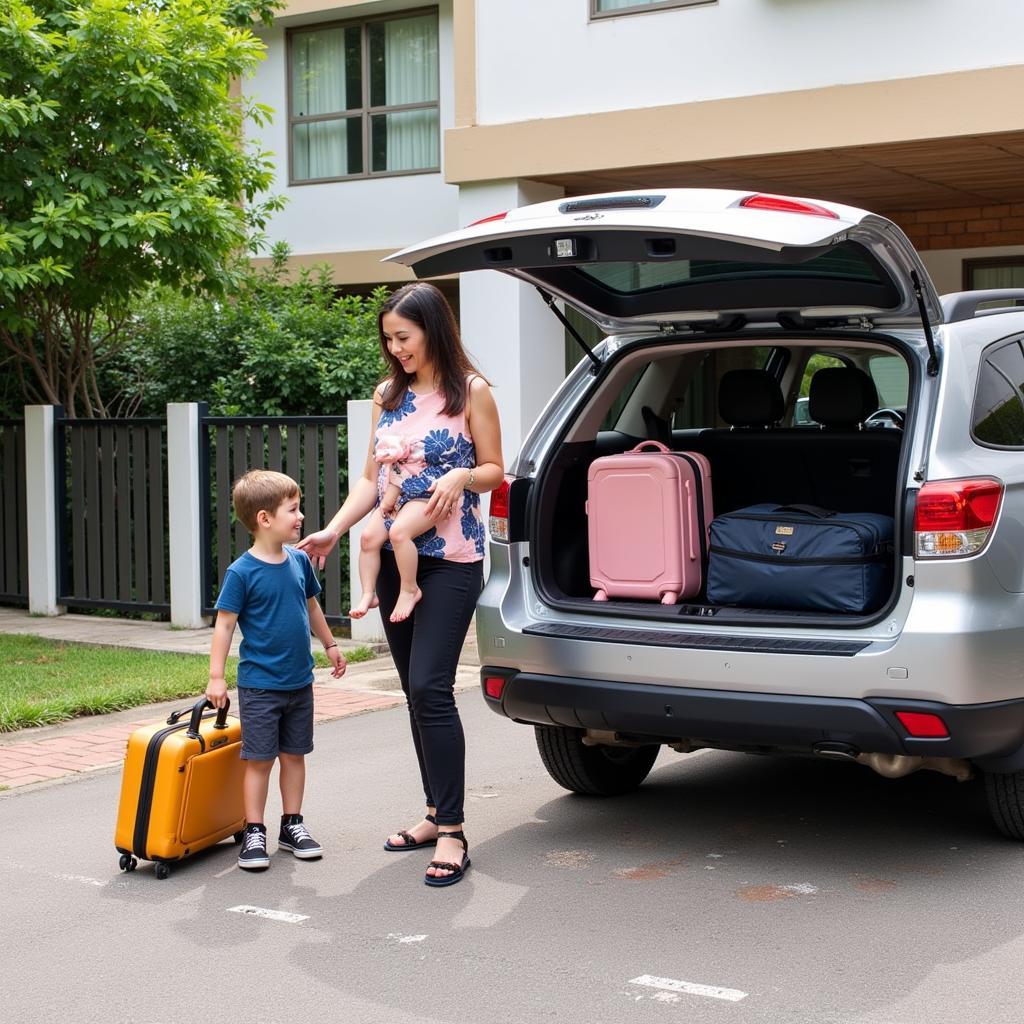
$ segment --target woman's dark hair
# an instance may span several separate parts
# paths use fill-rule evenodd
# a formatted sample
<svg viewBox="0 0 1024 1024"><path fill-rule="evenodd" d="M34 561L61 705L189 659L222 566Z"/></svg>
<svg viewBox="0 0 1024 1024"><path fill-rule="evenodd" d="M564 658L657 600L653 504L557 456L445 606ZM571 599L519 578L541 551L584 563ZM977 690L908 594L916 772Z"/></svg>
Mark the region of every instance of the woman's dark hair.
<svg viewBox="0 0 1024 1024"><path fill-rule="evenodd" d="M414 282L401 287L391 294L381 308L377 319L381 349L390 370L382 395L382 407L389 411L398 407L411 380L399 361L390 353L384 337L383 316L392 312L414 323L424 331L426 342L426 355L439 379L445 398L444 415L457 415L465 409L467 382L472 375L482 376L465 351L453 311L441 291L427 282Z"/></svg>

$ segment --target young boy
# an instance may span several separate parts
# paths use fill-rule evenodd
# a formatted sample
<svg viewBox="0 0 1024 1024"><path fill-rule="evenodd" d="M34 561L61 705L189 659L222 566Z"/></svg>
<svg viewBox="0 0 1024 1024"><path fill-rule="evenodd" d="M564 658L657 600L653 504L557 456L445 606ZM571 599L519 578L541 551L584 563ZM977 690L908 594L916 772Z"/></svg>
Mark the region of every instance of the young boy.
<svg viewBox="0 0 1024 1024"><path fill-rule="evenodd" d="M334 640L316 598L321 589L307 555L285 546L299 539L304 517L300 510L300 489L294 480L281 473L255 469L240 477L231 491L235 514L252 536L252 547L228 567L216 605L218 610L212 643L207 698L218 708L226 703L225 664L236 622L242 631L238 677L238 708L242 729L242 758L245 762L243 787L246 827L238 862L241 869L258 870L270 867L264 815L273 761L280 761L279 778L283 809L278 845L301 859L319 858L323 851L304 826L301 811L305 779L305 755L313 750L313 662L309 640L311 628L324 646L336 679L346 671L346 662Z"/></svg>

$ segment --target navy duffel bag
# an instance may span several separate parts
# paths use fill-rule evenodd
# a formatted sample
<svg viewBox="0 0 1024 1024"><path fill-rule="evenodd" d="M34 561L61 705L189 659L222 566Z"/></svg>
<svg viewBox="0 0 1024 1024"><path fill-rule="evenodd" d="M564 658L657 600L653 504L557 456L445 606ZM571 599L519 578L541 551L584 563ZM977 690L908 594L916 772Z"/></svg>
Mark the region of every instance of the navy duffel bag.
<svg viewBox="0 0 1024 1024"><path fill-rule="evenodd" d="M711 604L829 612L864 613L878 609L890 593L892 583L894 518L875 513L838 513L807 505L778 506L763 503L720 516L711 522L707 598Z"/></svg>

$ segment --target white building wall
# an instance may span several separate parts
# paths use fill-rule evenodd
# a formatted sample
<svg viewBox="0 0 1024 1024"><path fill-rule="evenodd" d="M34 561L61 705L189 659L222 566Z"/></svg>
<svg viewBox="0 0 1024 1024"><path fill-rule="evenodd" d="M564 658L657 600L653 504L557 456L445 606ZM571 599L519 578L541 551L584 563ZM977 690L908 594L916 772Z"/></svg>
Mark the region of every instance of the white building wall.
<svg viewBox="0 0 1024 1024"><path fill-rule="evenodd" d="M757 0L721 0L714 4L589 21L587 0L477 0L478 122L488 124L708 100L917 76L1021 63L1024 31L1024 4L1017 0Z"/></svg>
<svg viewBox="0 0 1024 1024"><path fill-rule="evenodd" d="M261 129L250 124L247 135L253 144L274 154L277 171L272 193L287 196L285 209L273 217L267 232L269 244L284 240L295 254L349 252L402 247L417 240L453 229L457 225L458 187L445 184L443 172L292 186L288 186L288 122L286 28L349 19L424 6L414 3L326 10L314 16L278 19L272 28L259 30L268 52L254 76L245 82L243 91L274 109L273 123ZM443 132L454 125L454 103L451 0L440 0L439 7L439 41L441 149L443 162Z"/></svg>
<svg viewBox="0 0 1024 1024"><path fill-rule="evenodd" d="M939 295L963 290L963 264L964 260L1015 257L1024 260L1024 246L990 246L979 248L939 250L927 250L919 253Z"/></svg>

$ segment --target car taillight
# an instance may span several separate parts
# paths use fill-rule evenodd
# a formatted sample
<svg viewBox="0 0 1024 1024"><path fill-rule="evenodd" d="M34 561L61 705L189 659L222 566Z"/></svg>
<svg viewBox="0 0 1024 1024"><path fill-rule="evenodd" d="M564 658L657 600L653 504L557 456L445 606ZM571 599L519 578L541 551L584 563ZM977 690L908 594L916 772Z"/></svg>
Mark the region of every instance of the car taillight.
<svg viewBox="0 0 1024 1024"><path fill-rule="evenodd" d="M507 543L509 538L509 499L511 478L506 477L499 486L491 494L489 512L489 531L492 540Z"/></svg>
<svg viewBox="0 0 1024 1024"><path fill-rule="evenodd" d="M477 226L478 225L505 219L507 215L507 211L482 218L470 223L467 227Z"/></svg>
<svg viewBox="0 0 1024 1024"><path fill-rule="evenodd" d="M987 542L999 511L1004 485L994 477L927 482L918 493L915 509L915 556L921 558L963 557L977 553Z"/></svg>
<svg viewBox="0 0 1024 1024"><path fill-rule="evenodd" d="M895 715L911 737L924 738L945 738L949 736L948 729L940 716L930 713L896 711Z"/></svg>
<svg viewBox="0 0 1024 1024"><path fill-rule="evenodd" d="M484 684L485 691L487 696L500 701L507 679L503 677L486 677Z"/></svg>
<svg viewBox="0 0 1024 1024"><path fill-rule="evenodd" d="M787 197L765 194L755 194L746 197L740 201L738 205L743 208L795 213L839 219L837 213L817 204Z"/></svg>

